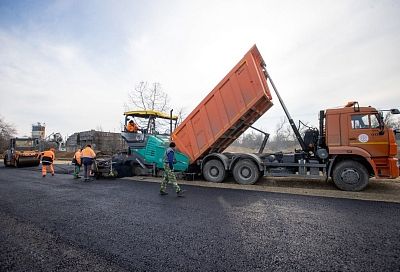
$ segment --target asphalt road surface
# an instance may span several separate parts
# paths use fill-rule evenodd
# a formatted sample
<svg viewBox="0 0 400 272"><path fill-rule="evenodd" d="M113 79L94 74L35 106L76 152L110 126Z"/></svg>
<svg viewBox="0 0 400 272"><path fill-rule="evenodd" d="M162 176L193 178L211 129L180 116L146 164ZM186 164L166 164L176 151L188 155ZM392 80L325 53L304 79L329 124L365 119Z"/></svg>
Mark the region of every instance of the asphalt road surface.
<svg viewBox="0 0 400 272"><path fill-rule="evenodd" d="M0 166L0 271L400 271L400 204L252 191L200 187L184 185L187 192L184 198L177 197L169 187L169 196L158 195L158 183L122 179L110 180L98 180L88 183L72 179L71 175L59 174L42 178L37 169L27 168L22 169L8 168Z"/></svg>

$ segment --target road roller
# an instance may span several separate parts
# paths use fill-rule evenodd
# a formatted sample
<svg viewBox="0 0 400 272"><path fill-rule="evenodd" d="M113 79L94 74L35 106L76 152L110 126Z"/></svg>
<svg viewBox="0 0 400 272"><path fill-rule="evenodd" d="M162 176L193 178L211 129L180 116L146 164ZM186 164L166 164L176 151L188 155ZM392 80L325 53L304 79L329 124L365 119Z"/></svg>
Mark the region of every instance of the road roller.
<svg viewBox="0 0 400 272"><path fill-rule="evenodd" d="M39 143L37 139L29 138L11 138L9 147L4 154L4 164L6 167L11 166L17 167L34 166L38 166L40 163L40 153L38 149L38 143Z"/></svg>

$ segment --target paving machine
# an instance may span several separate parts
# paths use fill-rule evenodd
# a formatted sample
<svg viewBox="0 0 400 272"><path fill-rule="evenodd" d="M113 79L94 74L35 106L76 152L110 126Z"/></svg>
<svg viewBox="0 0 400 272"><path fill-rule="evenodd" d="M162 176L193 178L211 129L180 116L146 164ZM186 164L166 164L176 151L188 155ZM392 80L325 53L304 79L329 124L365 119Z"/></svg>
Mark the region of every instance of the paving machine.
<svg viewBox="0 0 400 272"><path fill-rule="evenodd" d="M122 131L121 135L128 145L128 151L119 153L113 156L114 167L119 177L124 176L151 175L158 176L163 171L164 157L165 152L169 145L170 141L170 134L173 127L176 127L178 116L172 115L172 111L168 114L152 110L139 110L135 111L128 111L124 113L125 119L125 125L130 120L134 120L139 126L139 130L135 132ZM174 171L183 171L187 169L189 162L189 157L176 150L175 155L177 162L174 166Z"/></svg>

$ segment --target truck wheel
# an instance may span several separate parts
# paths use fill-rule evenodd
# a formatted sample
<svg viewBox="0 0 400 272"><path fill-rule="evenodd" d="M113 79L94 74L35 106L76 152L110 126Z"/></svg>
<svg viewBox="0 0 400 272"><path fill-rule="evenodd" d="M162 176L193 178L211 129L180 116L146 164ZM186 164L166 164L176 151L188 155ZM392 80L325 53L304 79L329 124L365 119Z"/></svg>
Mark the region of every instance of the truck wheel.
<svg viewBox="0 0 400 272"><path fill-rule="evenodd" d="M253 161L245 159L246 160L241 160L237 162L233 169L233 174L234 178L237 183L245 185L249 185L254 184L258 180L260 176L260 172L257 166Z"/></svg>
<svg viewBox="0 0 400 272"><path fill-rule="evenodd" d="M132 176L138 176L142 175L142 168L139 166L135 164L133 164L132 167Z"/></svg>
<svg viewBox="0 0 400 272"><path fill-rule="evenodd" d="M222 162L214 159L207 162L206 163L203 168L203 175L206 180L212 182L218 183L223 182L226 176L226 172L224 166Z"/></svg>
<svg viewBox="0 0 400 272"><path fill-rule="evenodd" d="M368 185L369 179L368 172L364 165L356 161L347 160L338 163L335 167L333 171L333 180L335 184L339 189L347 191L360 191L364 189Z"/></svg>

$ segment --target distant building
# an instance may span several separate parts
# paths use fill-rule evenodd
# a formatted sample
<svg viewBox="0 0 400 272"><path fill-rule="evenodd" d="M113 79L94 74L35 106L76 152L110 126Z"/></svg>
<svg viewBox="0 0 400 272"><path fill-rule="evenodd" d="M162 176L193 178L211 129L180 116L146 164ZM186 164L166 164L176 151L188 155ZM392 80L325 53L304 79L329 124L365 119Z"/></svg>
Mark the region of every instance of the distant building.
<svg viewBox="0 0 400 272"><path fill-rule="evenodd" d="M45 138L45 123L36 122L38 123L36 124L32 124L32 138L36 138L40 140L44 140Z"/></svg>
<svg viewBox="0 0 400 272"><path fill-rule="evenodd" d="M99 151L105 154L113 154L119 151L125 150L127 147L126 142L122 138L120 133L107 132L91 130L90 131L78 132L73 134L67 139L66 144L66 152L73 152L79 147L81 148L88 144L91 144L93 149L98 152Z"/></svg>

